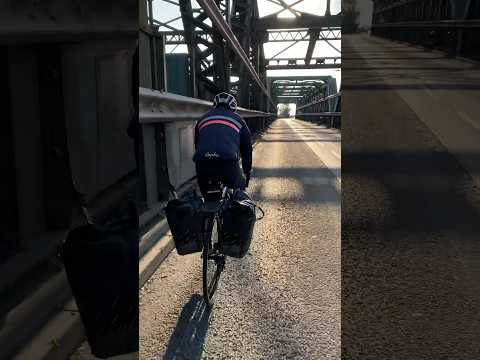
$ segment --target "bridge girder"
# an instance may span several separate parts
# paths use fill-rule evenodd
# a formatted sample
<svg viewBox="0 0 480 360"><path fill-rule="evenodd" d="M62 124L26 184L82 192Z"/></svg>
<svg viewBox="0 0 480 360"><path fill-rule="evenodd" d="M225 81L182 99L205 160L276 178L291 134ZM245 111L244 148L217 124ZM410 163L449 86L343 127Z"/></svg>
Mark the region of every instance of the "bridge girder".
<svg viewBox="0 0 480 360"><path fill-rule="evenodd" d="M252 30L253 25L258 14L257 0L233 0L232 5L231 27L233 32L258 73L260 72L260 51ZM243 106L249 106L253 99L253 87L251 87L252 80L245 65L236 57L232 53L232 64L235 69L238 69L239 83L237 89L237 95L239 103Z"/></svg>
<svg viewBox="0 0 480 360"><path fill-rule="evenodd" d="M330 69L341 68L341 64L337 64L333 63L335 64L295 64L273 65L267 65L266 68L268 70L285 70L290 69L288 70L295 69Z"/></svg>
<svg viewBox="0 0 480 360"><path fill-rule="evenodd" d="M269 64L265 65L267 70L304 69L317 69L340 68L340 57L330 63L318 58L313 65L311 62L315 46L320 41L324 41L331 47L338 51L340 55L340 50L329 41L336 40L341 40L341 15L331 15L330 6L330 1L328 1L326 11L324 16L320 16L301 12L294 13L295 17L291 18L281 18L275 13L256 20L255 27L256 35L260 42L281 42L286 41L293 42L267 60ZM279 58L277 57L300 41L308 41L308 47L302 62L292 59L286 64L271 64L271 61Z"/></svg>
<svg viewBox="0 0 480 360"><path fill-rule="evenodd" d="M323 28L341 28L341 15L320 16L304 13L303 13L301 17L289 18L279 18L274 14L261 18L256 21L255 28L257 32L265 31L271 29L317 29L321 30Z"/></svg>
<svg viewBox="0 0 480 360"><path fill-rule="evenodd" d="M281 103L289 102L298 104L303 103L308 99L312 98L313 94L322 93L332 78L331 76L300 76L296 77L288 76L269 77L269 82L273 98L278 102Z"/></svg>
<svg viewBox="0 0 480 360"><path fill-rule="evenodd" d="M184 29L183 32L183 39L187 45L191 63L191 79L192 93L194 97L210 100L217 92L228 90L230 79L226 58L228 55L226 47L218 30L213 26L208 25L203 21L209 17L202 9L198 9L194 13L192 5L192 0L179 0L180 11ZM228 20L228 0L219 0L217 3L224 17ZM201 28L201 32L197 32L196 28ZM181 34L176 33L171 36L178 36Z"/></svg>
<svg viewBox="0 0 480 360"><path fill-rule="evenodd" d="M260 32L258 36L260 42L274 42L297 41L310 41L310 31L306 30L271 30L266 32ZM341 40L341 28L325 28L320 30L325 40ZM318 38L319 34L316 35L316 40L320 40Z"/></svg>

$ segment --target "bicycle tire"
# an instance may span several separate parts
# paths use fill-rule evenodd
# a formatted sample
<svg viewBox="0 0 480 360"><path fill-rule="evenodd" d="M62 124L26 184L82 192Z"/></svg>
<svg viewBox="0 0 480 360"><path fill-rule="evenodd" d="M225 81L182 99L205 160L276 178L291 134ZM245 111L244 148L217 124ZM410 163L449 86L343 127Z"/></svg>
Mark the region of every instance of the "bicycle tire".
<svg viewBox="0 0 480 360"><path fill-rule="evenodd" d="M218 241L218 222L216 217L212 220L211 229L205 237L202 255L203 264L202 268L203 288L203 292L204 300L208 306L212 306L214 301L214 296L217 289L220 276L223 269L224 263L219 257L212 257L214 240L216 235ZM215 256L221 256L216 254L215 254Z"/></svg>

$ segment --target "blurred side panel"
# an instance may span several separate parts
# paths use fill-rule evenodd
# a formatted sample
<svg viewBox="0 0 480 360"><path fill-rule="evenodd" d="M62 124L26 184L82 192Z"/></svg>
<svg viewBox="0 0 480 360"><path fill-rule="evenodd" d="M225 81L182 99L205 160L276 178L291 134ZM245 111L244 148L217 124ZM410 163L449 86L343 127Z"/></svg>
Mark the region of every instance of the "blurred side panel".
<svg viewBox="0 0 480 360"><path fill-rule="evenodd" d="M2 111L1 165L2 169L0 257L0 359L67 359L84 340L84 331L65 274L59 250L69 230L84 222L76 191L81 194L95 222L103 224L122 217L130 211L130 204L138 202L138 176L135 152L138 137L135 131L138 114L138 57L135 63L138 44L138 2L133 0L123 1L100 1L53 0L40 2L10 1L0 2L0 104Z"/></svg>

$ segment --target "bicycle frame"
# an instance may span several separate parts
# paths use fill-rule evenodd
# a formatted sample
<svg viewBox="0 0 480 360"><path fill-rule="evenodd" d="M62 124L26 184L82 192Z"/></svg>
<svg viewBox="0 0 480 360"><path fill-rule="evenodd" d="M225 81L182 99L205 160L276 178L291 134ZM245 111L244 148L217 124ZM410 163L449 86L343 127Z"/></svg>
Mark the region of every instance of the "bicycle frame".
<svg viewBox="0 0 480 360"><path fill-rule="evenodd" d="M217 193L221 193L219 200L206 200L204 203L203 213L204 219L204 225L202 237L204 249L202 253L203 261L203 289L205 302L210 306L213 304L213 296L217 288L221 272L223 271L226 257L218 253L218 251L212 242L213 227L216 223L217 229L217 233L219 233L220 222L219 219L222 208L228 198L229 189L226 187L222 187L221 189L209 192L210 194ZM210 266L214 266L212 262L209 266L209 260L213 260L215 264L215 270L211 282L209 282L208 275L208 270Z"/></svg>

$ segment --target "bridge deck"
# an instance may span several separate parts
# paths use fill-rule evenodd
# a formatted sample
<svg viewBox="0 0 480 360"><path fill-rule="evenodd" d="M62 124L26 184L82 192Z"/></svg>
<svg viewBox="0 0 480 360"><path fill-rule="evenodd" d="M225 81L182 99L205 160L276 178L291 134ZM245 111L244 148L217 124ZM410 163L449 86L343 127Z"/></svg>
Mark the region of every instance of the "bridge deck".
<svg viewBox="0 0 480 360"><path fill-rule="evenodd" d="M397 96L450 152L454 154L471 175L475 177L480 185L480 159L471 155L480 153L480 100L480 63L465 61L447 57L442 53L364 35L349 36L345 41L342 55L345 61L343 65L345 79L344 86L352 95L357 92L379 94L387 91ZM389 104L381 103L378 96L373 109L383 116L386 122L391 122L393 109L389 109ZM351 106L349 97L345 99L345 106ZM401 121L396 128L401 126Z"/></svg>
<svg viewBox="0 0 480 360"><path fill-rule="evenodd" d="M254 176L249 190L253 197L266 212L266 218L257 224L250 254L241 260L229 259L221 280L213 313L208 312L202 304L201 293L201 260L199 255L180 257L174 251L141 290L141 344L140 355L142 359L175 358L196 359L201 357L247 359L270 358L340 358L340 195L339 191L340 149L340 136L338 132L300 121L283 119L275 122L254 150Z"/></svg>
<svg viewBox="0 0 480 360"><path fill-rule="evenodd" d="M420 359L480 358L480 318L480 287L479 238L480 190L472 175L478 180L480 159L479 107L480 73L477 65L453 59L444 59L441 54L361 35L345 37L343 41L343 125L342 254L342 282L349 291L342 304L342 313L349 315L342 319L342 344L347 358L411 358L411 354Z"/></svg>

